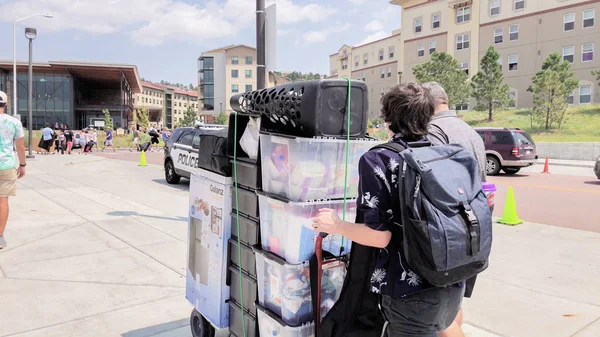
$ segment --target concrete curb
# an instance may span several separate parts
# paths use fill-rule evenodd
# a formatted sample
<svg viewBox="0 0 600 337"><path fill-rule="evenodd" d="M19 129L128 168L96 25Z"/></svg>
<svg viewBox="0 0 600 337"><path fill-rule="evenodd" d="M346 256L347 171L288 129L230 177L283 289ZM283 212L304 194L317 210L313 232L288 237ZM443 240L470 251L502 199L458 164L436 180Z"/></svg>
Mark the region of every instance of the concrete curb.
<svg viewBox="0 0 600 337"><path fill-rule="evenodd" d="M571 163L557 162L553 162L550 158L549 163L549 165L552 166L559 166L572 167L589 168L593 169L595 164L581 163ZM543 165L543 163L538 163L541 165Z"/></svg>

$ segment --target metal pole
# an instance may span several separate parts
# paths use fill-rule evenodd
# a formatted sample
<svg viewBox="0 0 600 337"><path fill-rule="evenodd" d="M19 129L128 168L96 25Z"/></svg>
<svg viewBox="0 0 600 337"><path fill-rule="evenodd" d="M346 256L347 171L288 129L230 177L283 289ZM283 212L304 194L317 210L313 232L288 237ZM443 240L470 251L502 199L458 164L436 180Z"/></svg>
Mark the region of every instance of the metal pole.
<svg viewBox="0 0 600 337"><path fill-rule="evenodd" d="M33 131L32 122L32 93L33 89L32 78L32 39L29 39L29 65L28 72L29 70L28 77L28 128L29 132L28 137L29 144L28 145L28 153L27 158L34 158L32 151L32 135Z"/></svg>
<svg viewBox="0 0 600 337"><path fill-rule="evenodd" d="M266 70L265 60L265 0L256 0L256 29L257 51L257 89L265 89L265 68Z"/></svg>
<svg viewBox="0 0 600 337"><path fill-rule="evenodd" d="M123 106L124 102L123 87L123 74L121 71L120 76L120 96L121 94L120 101L121 99L120 106L120 123L122 128L124 128L123 123Z"/></svg>
<svg viewBox="0 0 600 337"><path fill-rule="evenodd" d="M17 114L17 77L16 56L16 19L14 19L13 22L13 85L12 89L13 93L13 108L11 111L11 115L14 116Z"/></svg>

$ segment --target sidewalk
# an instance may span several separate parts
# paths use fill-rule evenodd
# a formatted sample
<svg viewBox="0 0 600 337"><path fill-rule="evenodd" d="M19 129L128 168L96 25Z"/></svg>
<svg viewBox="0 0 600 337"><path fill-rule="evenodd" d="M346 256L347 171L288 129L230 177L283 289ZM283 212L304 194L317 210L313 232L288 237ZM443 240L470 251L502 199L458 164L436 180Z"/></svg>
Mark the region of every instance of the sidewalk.
<svg viewBox="0 0 600 337"><path fill-rule="evenodd" d="M572 167L577 167L594 168L595 162L596 161L589 161L571 160L551 159L550 157L549 161L549 165L567 166ZM538 163L544 164L545 158L540 158Z"/></svg>
<svg viewBox="0 0 600 337"><path fill-rule="evenodd" d="M9 248L0 252L0 336L111 337L190 337L189 320L191 308L184 296L184 271L186 258L188 186L186 182L176 186L165 185L161 166L138 167L135 162L108 159L96 156L39 156L28 164L28 176L19 183L18 197L11 199L11 214L6 232ZM467 337L600 337L600 263L597 258L600 234L528 223L515 227L495 226L495 242L489 269L481 275L473 298L464 300Z"/></svg>

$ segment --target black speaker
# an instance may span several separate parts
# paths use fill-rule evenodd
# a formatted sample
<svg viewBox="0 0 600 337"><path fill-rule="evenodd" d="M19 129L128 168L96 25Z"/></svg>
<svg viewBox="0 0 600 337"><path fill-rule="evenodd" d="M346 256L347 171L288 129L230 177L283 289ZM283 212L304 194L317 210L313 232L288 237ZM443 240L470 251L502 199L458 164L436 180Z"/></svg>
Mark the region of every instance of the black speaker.
<svg viewBox="0 0 600 337"><path fill-rule="evenodd" d="M260 129L265 132L288 135L299 137L328 137L341 138L347 136L347 122L348 80L328 79L326 80L302 81L236 95L231 98L231 108L240 114L257 115L262 116ZM361 81L350 81L350 102L350 138L360 138L365 137L368 117L368 90L366 84Z"/></svg>

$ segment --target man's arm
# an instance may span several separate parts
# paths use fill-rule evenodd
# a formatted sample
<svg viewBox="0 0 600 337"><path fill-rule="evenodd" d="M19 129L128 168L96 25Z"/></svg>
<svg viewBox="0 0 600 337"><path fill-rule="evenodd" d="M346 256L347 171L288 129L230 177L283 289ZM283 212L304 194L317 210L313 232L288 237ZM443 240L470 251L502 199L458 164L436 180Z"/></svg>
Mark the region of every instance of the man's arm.
<svg viewBox="0 0 600 337"><path fill-rule="evenodd" d="M18 174L18 178L20 178L24 177L26 173L25 166L21 166L26 164L25 146L24 141L24 137L20 137L20 138L15 139L15 143L16 151L18 156L19 162Z"/></svg>

